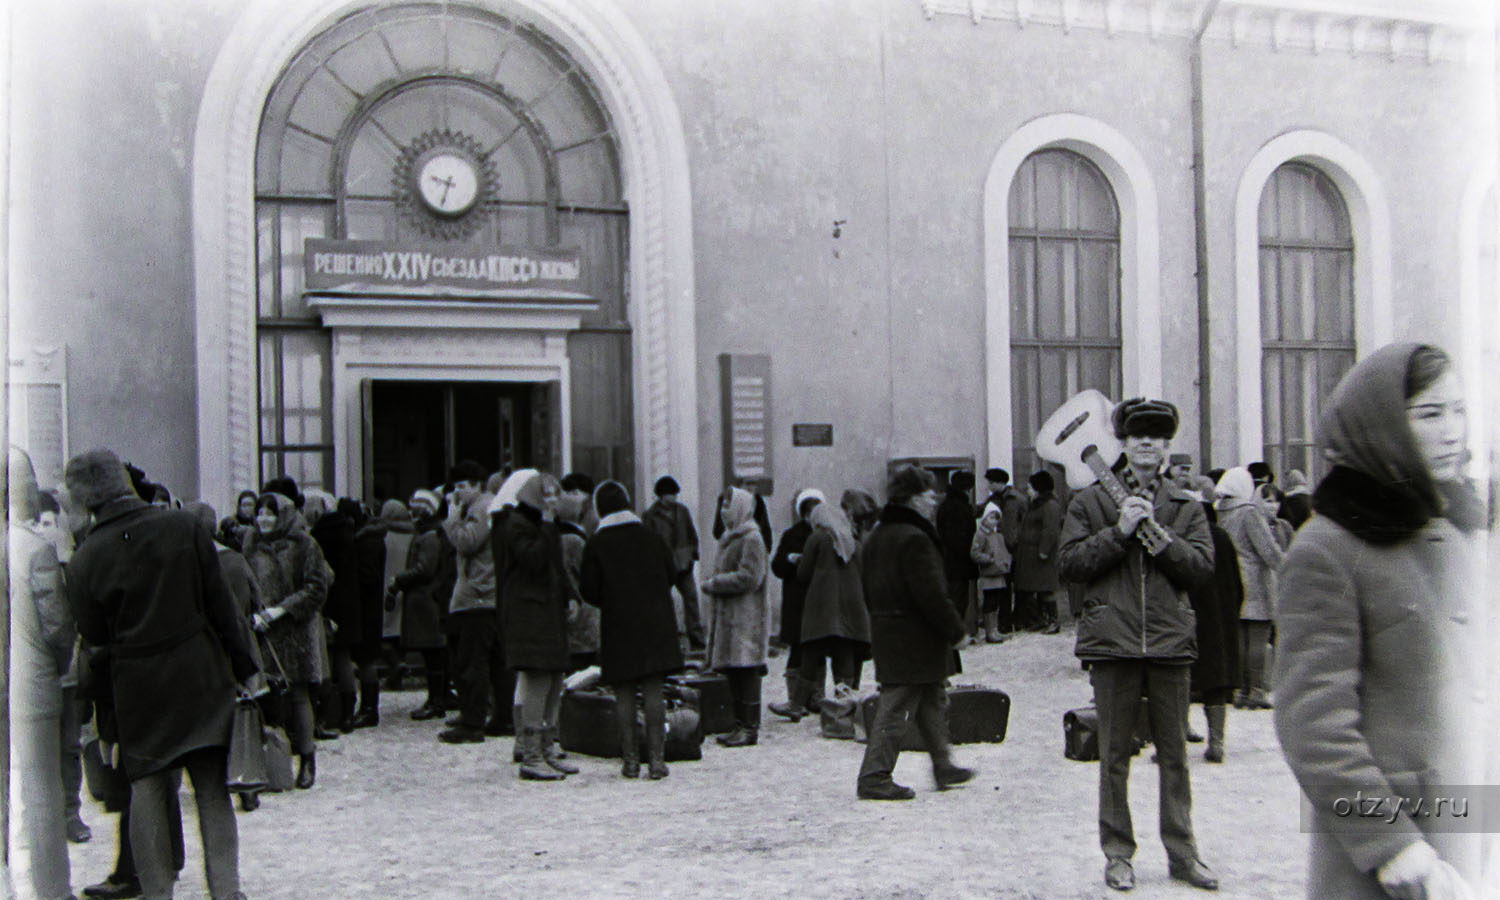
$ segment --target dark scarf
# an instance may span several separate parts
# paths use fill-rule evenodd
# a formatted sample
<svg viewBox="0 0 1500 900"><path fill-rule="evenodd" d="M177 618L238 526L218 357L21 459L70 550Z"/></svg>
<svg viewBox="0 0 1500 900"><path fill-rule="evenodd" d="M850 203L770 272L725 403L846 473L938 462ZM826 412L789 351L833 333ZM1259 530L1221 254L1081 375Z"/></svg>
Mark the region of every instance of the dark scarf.
<svg viewBox="0 0 1500 900"><path fill-rule="evenodd" d="M903 524L915 526L924 533L941 553L942 545L934 524L915 510L909 507L899 504L887 504L880 513L879 520L880 524Z"/></svg>
<svg viewBox="0 0 1500 900"><path fill-rule="evenodd" d="M1482 502L1468 485L1460 483L1443 483L1436 486L1442 501L1442 509L1437 508L1407 482L1386 484L1357 470L1336 465L1314 490L1312 502L1314 511L1331 519L1365 542L1380 545L1392 544L1413 536L1433 517L1445 517L1463 532L1472 532L1485 526L1485 512Z"/></svg>

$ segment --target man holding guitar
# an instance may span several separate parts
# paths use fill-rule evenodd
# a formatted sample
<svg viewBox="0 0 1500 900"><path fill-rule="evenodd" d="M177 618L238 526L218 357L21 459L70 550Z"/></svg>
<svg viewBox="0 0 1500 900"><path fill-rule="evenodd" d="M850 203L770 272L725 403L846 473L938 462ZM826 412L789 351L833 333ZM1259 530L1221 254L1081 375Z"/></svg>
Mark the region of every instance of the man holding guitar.
<svg viewBox="0 0 1500 900"><path fill-rule="evenodd" d="M1127 797L1133 727L1143 695L1147 698L1150 724L1160 768L1160 823L1172 878L1206 890L1217 890L1218 879L1199 858L1191 824L1191 795L1184 726L1189 695L1189 668L1197 653L1194 616L1186 590L1213 575L1213 550L1204 510L1161 474L1179 420L1176 407L1163 401L1135 398L1116 405L1110 415L1115 439L1123 442L1125 464L1109 468L1101 462L1098 447L1110 445L1107 433L1087 442L1080 439L1090 424L1098 431L1099 417L1063 415L1060 444L1085 443L1081 456L1093 464L1099 481L1077 492L1068 507L1061 540L1058 569L1064 579L1085 585L1075 653L1090 669L1099 723L1100 767L1099 822L1101 844L1107 859L1105 883L1115 890L1130 890L1136 883L1131 863L1136 847Z"/></svg>

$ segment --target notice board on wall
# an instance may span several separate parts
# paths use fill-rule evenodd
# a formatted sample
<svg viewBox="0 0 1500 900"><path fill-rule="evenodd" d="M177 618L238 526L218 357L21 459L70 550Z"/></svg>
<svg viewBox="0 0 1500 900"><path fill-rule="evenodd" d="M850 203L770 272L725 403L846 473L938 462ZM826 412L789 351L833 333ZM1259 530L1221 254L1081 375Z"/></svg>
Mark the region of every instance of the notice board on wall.
<svg viewBox="0 0 1500 900"><path fill-rule="evenodd" d="M755 354L720 354L720 369L723 473L726 484L742 484L753 486L763 497L773 494L771 430L770 356Z"/></svg>

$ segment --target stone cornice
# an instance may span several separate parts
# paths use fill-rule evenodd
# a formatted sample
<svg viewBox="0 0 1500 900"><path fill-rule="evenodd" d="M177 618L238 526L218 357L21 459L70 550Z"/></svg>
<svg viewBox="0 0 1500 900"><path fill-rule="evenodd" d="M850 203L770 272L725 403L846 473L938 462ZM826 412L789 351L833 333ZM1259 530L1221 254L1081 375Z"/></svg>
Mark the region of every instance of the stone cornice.
<svg viewBox="0 0 1500 900"><path fill-rule="evenodd" d="M1485 62L1495 43L1493 18L1485 14L1483 4L1402 2L1398 0L1311 0L1297 3L1268 0L1223 0L1214 12L1204 37L1234 47L1246 46L1298 52L1333 53L1432 63L1443 61L1473 65ZM923 14L929 21L939 16L964 16L977 26L986 22L1008 23L1018 28L1047 27L1152 37L1193 37L1210 5L1208 0L919 0Z"/></svg>

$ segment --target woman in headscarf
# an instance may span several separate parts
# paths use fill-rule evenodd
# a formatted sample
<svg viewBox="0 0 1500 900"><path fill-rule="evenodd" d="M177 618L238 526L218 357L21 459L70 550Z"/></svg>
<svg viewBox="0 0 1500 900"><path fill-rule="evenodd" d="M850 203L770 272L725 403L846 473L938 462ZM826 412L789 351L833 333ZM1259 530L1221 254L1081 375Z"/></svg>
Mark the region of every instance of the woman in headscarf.
<svg viewBox="0 0 1500 900"><path fill-rule="evenodd" d="M631 511L629 494L619 482L607 481L595 488L593 502L599 518L598 528L584 548L580 571L580 591L585 602L599 608L601 681L614 686L621 742L623 778L637 778L640 773L639 745L636 736L635 697L639 691L644 705L649 777L656 781L669 775L664 756L666 722L664 675L682 669L684 662L678 639L672 589L677 572L677 561L669 545Z"/></svg>
<svg viewBox="0 0 1500 900"><path fill-rule="evenodd" d="M821 736L838 739L853 739L853 698L859 687L863 661L869 657L870 621L864 598L857 554L859 546L852 524L841 508L822 502L812 509L808 523L814 528L797 565L798 580L805 588L803 619L801 624L802 648L801 676L805 682L821 687L825 679L825 658L832 670L838 704L824 703L821 717ZM826 707L838 705L840 716Z"/></svg>
<svg viewBox="0 0 1500 900"><path fill-rule="evenodd" d="M815 489L805 489L795 496L793 506L796 521L782 534L770 563L770 571L781 580L780 627L778 637L788 648L785 671L787 699L784 703L771 703L768 707L771 712L795 722L811 712L815 712L823 694L823 681L814 683L803 678L801 672L803 652L801 628L804 606L805 586L797 577L798 564L806 543L813 531L808 518L815 507L826 500L823 493Z"/></svg>
<svg viewBox="0 0 1500 900"><path fill-rule="evenodd" d="M245 540L255 529L255 506L258 499L257 493L252 490L244 490L237 496L231 533L237 536L238 540L233 546L242 548Z"/></svg>
<svg viewBox="0 0 1500 900"><path fill-rule="evenodd" d="M255 628L262 636L264 655L268 665L268 678L285 680L284 701L277 717L283 725L300 762L295 784L303 790L312 787L316 777L312 692L327 676L321 643L323 626L321 612L334 576L293 502L280 494L266 493L256 503L256 529L246 541L245 556L255 574L265 608L254 616Z"/></svg>
<svg viewBox="0 0 1500 900"><path fill-rule="evenodd" d="M1296 468L1287 472L1285 479L1285 494L1281 497L1277 512L1278 517L1291 524L1293 531L1299 529L1312 514L1312 499L1305 474Z"/></svg>
<svg viewBox="0 0 1500 900"><path fill-rule="evenodd" d="M754 519L755 499L747 490L730 487L722 494L718 508L725 528L717 546L713 575L700 584L701 592L711 598L712 615L708 651L708 666L723 673L728 679L737 726L729 734L717 736L719 744L732 747L756 745L760 723L761 681L765 674L769 637L769 611L765 594L767 570L766 550Z"/></svg>
<svg viewBox="0 0 1500 900"><path fill-rule="evenodd" d="M1277 615L1278 645L1276 727L1286 758L1313 811L1307 897L1351 900L1466 897L1478 890L1479 829L1453 827L1440 815L1417 815L1386 798L1422 797L1429 812L1436 802L1430 791L1451 795L1482 780L1485 734L1482 704L1485 614L1479 553L1486 510L1463 476L1467 438L1463 396L1449 357L1435 347L1407 343L1385 346L1348 371L1323 408L1317 442L1334 465L1313 493L1314 516L1302 527L1281 569ZM1357 797L1387 800L1378 822L1356 814Z"/></svg>
<svg viewBox="0 0 1500 900"><path fill-rule="evenodd" d="M9 855L13 883L20 895L47 900L71 898L60 741L64 699L60 681L69 668L77 633L67 599L55 548L37 530L38 490L30 459L14 446L9 451L9 497L8 560L10 584L9 731L11 771Z"/></svg>
<svg viewBox="0 0 1500 900"><path fill-rule="evenodd" d="M419 488L410 498L410 507L415 531L404 556L404 568L394 575L387 591L387 606L396 605L398 595L400 616L399 643L403 653L414 650L422 654L427 681L427 697L423 705L411 713L411 718L418 721L440 718L447 707L448 667L443 617L456 575L454 551L440 525L442 501L436 492Z"/></svg>
<svg viewBox="0 0 1500 900"><path fill-rule="evenodd" d="M1268 709L1272 706L1268 689L1267 658L1276 587L1276 574L1284 555L1261 502L1256 499L1256 487L1248 468L1236 467L1226 471L1215 488L1219 498L1217 509L1219 523L1234 545L1240 567L1244 598L1240 613L1242 642L1241 655L1242 687L1235 697L1235 708Z"/></svg>
<svg viewBox="0 0 1500 900"><path fill-rule="evenodd" d="M573 589L564 569L560 534L554 520L561 488L552 476L530 469L515 486L515 509L500 519L498 542L501 558L495 560L502 637L507 665L517 673L515 700L520 721L516 740L521 757L519 777L524 780L555 781L580 770L562 761L553 745L564 675L570 663L567 614Z"/></svg>
<svg viewBox="0 0 1500 900"><path fill-rule="evenodd" d="M1214 484L1210 479L1194 476L1193 492L1203 503L1214 548L1214 577L1187 591L1195 614L1198 655L1193 663L1190 677L1191 697L1203 703L1208 729L1208 741L1203 758L1212 764L1224 761L1227 719L1226 705L1241 685L1241 648L1240 615L1244 594L1237 551L1231 538L1219 525L1213 503L1208 498L1214 494Z"/></svg>

